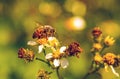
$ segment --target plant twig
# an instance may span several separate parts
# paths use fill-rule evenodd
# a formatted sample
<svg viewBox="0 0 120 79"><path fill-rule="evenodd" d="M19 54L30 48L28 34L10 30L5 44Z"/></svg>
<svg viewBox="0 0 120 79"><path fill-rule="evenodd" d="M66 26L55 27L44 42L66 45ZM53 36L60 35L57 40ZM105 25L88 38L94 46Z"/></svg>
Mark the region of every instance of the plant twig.
<svg viewBox="0 0 120 79"><path fill-rule="evenodd" d="M42 59L38 58L35 59L38 60L48 65L50 65L48 62Z"/></svg>
<svg viewBox="0 0 120 79"><path fill-rule="evenodd" d="M100 52L102 55L103 53L103 52L106 47L106 45L104 45Z"/></svg>
<svg viewBox="0 0 120 79"><path fill-rule="evenodd" d="M56 73L58 77L58 79L62 79L64 78L60 75L59 71L59 67L57 68L56 69Z"/></svg>
<svg viewBox="0 0 120 79"><path fill-rule="evenodd" d="M97 72L100 68L101 67L97 68L94 70L87 73L83 78L84 79L86 79L89 75Z"/></svg>
<svg viewBox="0 0 120 79"><path fill-rule="evenodd" d="M46 52L44 47L43 52L45 57L46 56Z"/></svg>

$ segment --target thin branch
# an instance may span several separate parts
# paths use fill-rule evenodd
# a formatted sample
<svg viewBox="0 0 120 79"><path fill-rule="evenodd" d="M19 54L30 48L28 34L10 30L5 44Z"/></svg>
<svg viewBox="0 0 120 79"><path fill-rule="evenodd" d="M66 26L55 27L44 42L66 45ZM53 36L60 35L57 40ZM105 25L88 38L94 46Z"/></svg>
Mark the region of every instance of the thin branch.
<svg viewBox="0 0 120 79"><path fill-rule="evenodd" d="M60 75L59 71L59 67L57 68L56 69L56 73L58 77L58 79L65 79Z"/></svg>
<svg viewBox="0 0 120 79"><path fill-rule="evenodd" d="M44 48L43 50L44 56L46 56L46 52Z"/></svg>
<svg viewBox="0 0 120 79"><path fill-rule="evenodd" d="M101 67L97 68L94 70L87 73L83 78L83 79L87 79L87 77L91 74L96 73L100 68Z"/></svg>
<svg viewBox="0 0 120 79"><path fill-rule="evenodd" d="M103 54L103 52L106 47L106 46L105 44L99 53Z"/></svg>
<svg viewBox="0 0 120 79"><path fill-rule="evenodd" d="M38 60L46 64L50 65L48 62L42 59L38 58L35 59Z"/></svg>

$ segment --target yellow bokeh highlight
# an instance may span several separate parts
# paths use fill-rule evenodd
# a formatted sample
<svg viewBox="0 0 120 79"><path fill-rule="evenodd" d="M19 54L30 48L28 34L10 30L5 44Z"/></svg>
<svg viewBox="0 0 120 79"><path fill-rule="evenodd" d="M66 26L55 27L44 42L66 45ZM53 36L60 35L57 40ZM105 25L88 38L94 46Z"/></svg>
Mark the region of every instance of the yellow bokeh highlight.
<svg viewBox="0 0 120 79"><path fill-rule="evenodd" d="M120 34L119 35L120 31L119 28L120 30L120 28L118 23L114 21L110 20L112 21L106 21L100 24L102 31L103 29L103 34L108 35L115 37L118 37Z"/></svg>
<svg viewBox="0 0 120 79"><path fill-rule="evenodd" d="M79 16L77 15L84 16L86 13L86 5L82 2L74 2L72 8L72 12L73 14Z"/></svg>
<svg viewBox="0 0 120 79"><path fill-rule="evenodd" d="M3 6L4 6L1 2L0 5L0 12L1 14L3 10Z"/></svg>
<svg viewBox="0 0 120 79"><path fill-rule="evenodd" d="M20 1L22 2L17 1L15 5L14 3L11 13L12 18L16 21L17 18L17 20L20 19L25 16L25 13L27 13L30 6L29 4L26 4L26 1ZM23 6L24 6L24 7L23 8Z"/></svg>
<svg viewBox="0 0 120 79"><path fill-rule="evenodd" d="M59 16L61 12L61 8L60 7L57 3L53 2L43 2L39 4L39 12L44 15L49 16L55 17Z"/></svg>
<svg viewBox="0 0 120 79"><path fill-rule="evenodd" d="M86 24L85 20L81 17L71 17L73 18L69 18L66 22L65 24L67 29L70 30L83 30L85 28Z"/></svg>
<svg viewBox="0 0 120 79"><path fill-rule="evenodd" d="M11 42L11 40L12 37L10 29L6 28L0 28L0 45L4 45L2 46L7 45ZM5 26L4 24L3 26Z"/></svg>
<svg viewBox="0 0 120 79"><path fill-rule="evenodd" d="M85 16L87 9L86 5L82 2L80 1L75 0L77 1L74 0L67 0L64 5L65 8L69 13L70 11L73 15L78 16Z"/></svg>

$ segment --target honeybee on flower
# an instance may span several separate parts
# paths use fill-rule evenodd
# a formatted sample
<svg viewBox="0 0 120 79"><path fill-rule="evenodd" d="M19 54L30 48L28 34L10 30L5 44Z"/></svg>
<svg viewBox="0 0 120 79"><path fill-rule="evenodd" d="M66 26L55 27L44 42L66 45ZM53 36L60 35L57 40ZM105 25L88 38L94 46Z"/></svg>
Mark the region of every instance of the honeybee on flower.
<svg viewBox="0 0 120 79"><path fill-rule="evenodd" d="M44 47L55 47L56 48L59 44L59 42L55 36L55 29L48 25L42 26L39 25L35 30L32 37L34 37L32 38L37 40L33 41L28 41L28 43L27 44L32 46L37 45L38 45L38 53L41 53Z"/></svg>

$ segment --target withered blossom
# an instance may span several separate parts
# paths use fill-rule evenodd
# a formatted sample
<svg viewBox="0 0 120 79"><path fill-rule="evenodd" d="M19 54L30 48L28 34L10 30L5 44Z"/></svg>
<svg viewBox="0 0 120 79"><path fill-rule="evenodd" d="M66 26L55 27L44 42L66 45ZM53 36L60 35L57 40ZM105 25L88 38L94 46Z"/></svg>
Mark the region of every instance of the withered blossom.
<svg viewBox="0 0 120 79"><path fill-rule="evenodd" d="M120 58L116 57L115 60L115 64L114 62L113 66L116 67L120 66Z"/></svg>
<svg viewBox="0 0 120 79"><path fill-rule="evenodd" d="M83 52L82 51L82 49L79 44L80 43L74 42L72 42L65 51L65 53L69 56L75 56L75 54L78 58L79 57L79 53Z"/></svg>
<svg viewBox="0 0 120 79"><path fill-rule="evenodd" d="M113 73L114 74L118 77L119 77L119 73L116 72L114 68L116 66L118 66L119 62L117 59L116 61L117 57L115 54L111 53L108 53L103 56L103 61L106 65L105 66L106 72L109 65L109 67L110 67Z"/></svg>
<svg viewBox="0 0 120 79"><path fill-rule="evenodd" d="M26 61L33 61L34 57L34 55L33 51L32 51L28 49L20 48L18 51L18 58L24 59Z"/></svg>
<svg viewBox="0 0 120 79"><path fill-rule="evenodd" d="M50 79L50 73L49 72L42 69L40 70L39 70L37 75L37 79Z"/></svg>
<svg viewBox="0 0 120 79"><path fill-rule="evenodd" d="M114 65L116 62L116 55L112 53L108 53L104 55L103 58L104 63L107 63L109 65Z"/></svg>

